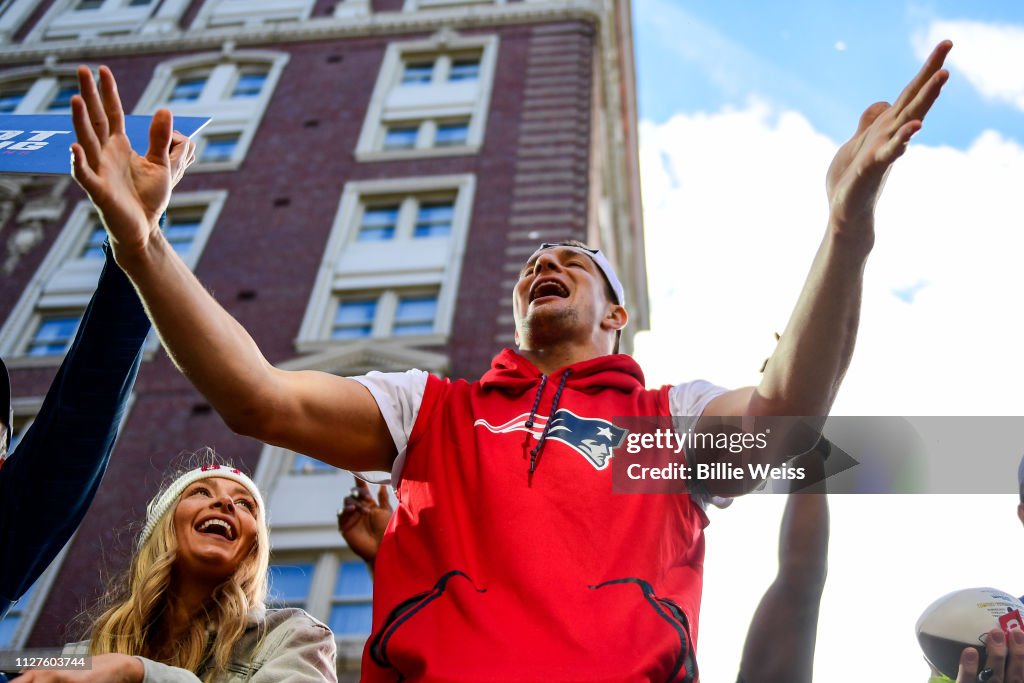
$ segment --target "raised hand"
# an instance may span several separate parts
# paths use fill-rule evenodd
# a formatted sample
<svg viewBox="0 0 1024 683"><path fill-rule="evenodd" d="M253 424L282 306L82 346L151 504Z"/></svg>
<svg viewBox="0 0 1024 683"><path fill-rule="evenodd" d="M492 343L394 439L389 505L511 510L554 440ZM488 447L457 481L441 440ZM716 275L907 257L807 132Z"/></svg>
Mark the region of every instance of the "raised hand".
<svg viewBox="0 0 1024 683"><path fill-rule="evenodd" d="M383 534L392 515L392 510L386 486L380 486L376 503L365 481L356 479L356 489L343 500L343 506L338 512L338 528L351 549L372 568Z"/></svg>
<svg viewBox="0 0 1024 683"><path fill-rule="evenodd" d="M144 157L133 152L125 132L124 113L114 77L107 67L99 67L100 84L98 90L89 68L80 65L78 72L80 94L72 98L72 115L77 141L72 146L72 175L92 200L109 232L115 255L128 251L138 253L145 249L153 235L158 232L157 224L168 203L171 190L195 158L195 146L188 138L172 131L172 114L164 108L156 112L150 128L149 149Z"/></svg>
<svg viewBox="0 0 1024 683"><path fill-rule="evenodd" d="M853 137L840 148L833 160L827 173L827 192L830 204L830 226L838 235L849 236L868 251L873 244L873 211L891 164L904 153L911 138L922 126L923 119L934 103L949 75L942 65L952 46L951 41L942 41L933 51L918 74L905 88L894 103L878 102L865 109Z"/></svg>

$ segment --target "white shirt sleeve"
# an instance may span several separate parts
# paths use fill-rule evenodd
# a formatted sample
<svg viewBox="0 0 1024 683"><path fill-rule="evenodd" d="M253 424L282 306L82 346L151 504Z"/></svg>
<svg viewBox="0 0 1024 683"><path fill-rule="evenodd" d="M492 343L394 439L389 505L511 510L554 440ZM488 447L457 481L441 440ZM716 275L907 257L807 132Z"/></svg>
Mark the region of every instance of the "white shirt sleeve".
<svg viewBox="0 0 1024 683"><path fill-rule="evenodd" d="M422 402L427 382L428 372L414 369L404 372L393 372L385 373L374 371L362 376L350 377L368 389L375 400L385 421L394 442L397 454L389 479L377 473L353 473L363 479L376 484L390 483L394 486L398 485L406 457L406 452L410 435L417 418Z"/></svg>
<svg viewBox="0 0 1024 683"><path fill-rule="evenodd" d="M704 380L695 380L673 386L669 391L670 412L673 416L682 417L699 417L703 412L709 402L718 396L727 392L728 390Z"/></svg>
<svg viewBox="0 0 1024 683"><path fill-rule="evenodd" d="M670 413L675 417L690 418L694 421L701 416L704 410L711 401L729 390L703 380L696 380L673 386L669 391ZM728 507L732 503L732 499L719 496L704 494L696 494L692 497L704 510L710 504L720 508ZM685 425L690 427L690 420L684 420Z"/></svg>

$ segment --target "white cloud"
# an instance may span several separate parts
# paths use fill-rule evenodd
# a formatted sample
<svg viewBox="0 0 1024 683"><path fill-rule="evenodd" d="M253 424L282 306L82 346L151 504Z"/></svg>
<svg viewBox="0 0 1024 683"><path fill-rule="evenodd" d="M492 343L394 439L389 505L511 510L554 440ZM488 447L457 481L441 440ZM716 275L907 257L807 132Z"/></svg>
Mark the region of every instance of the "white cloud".
<svg viewBox="0 0 1024 683"><path fill-rule="evenodd" d="M662 125L641 125L641 163L653 330L638 338L637 356L651 385L700 376L730 386L756 382L759 363L772 350L772 332L784 327L827 223L824 174L837 143L820 134L799 113L779 111L756 99L743 108L676 116ZM1024 289L1024 217L1019 206L1019 188L1024 186L1024 147L988 131L965 150L913 145L893 170L877 213L877 243L867 268L859 344L837 405L838 414L937 414L1024 415L1024 400L1017 386L1024 373L1019 310ZM984 496L955 502L940 496L833 496L831 562L819 629L815 679L842 682L863 680L867 664L853 656L850 643L888 644L872 654L869 671L885 670L887 680L923 680L928 676L913 637L913 625L924 607L944 592L972 585L992 585L1013 592L1020 543L1007 546L1010 557L993 564L944 562L982 526L997 539L1019 532L1010 497ZM778 523L783 498L756 496L715 514L709 537L698 657L705 680L734 679L748 619L774 574ZM913 291L912 304L893 293ZM928 571L940 561L942 572Z"/></svg>
<svg viewBox="0 0 1024 683"><path fill-rule="evenodd" d="M641 125L641 157L653 331L638 338L638 350L651 382L699 376L731 386L756 382L760 363L773 349L772 333L783 330L827 223L824 174L836 146L796 112L778 112L756 99L742 109L675 117L661 125ZM1024 149L994 132L985 132L967 150L913 145L892 171L877 212L877 242L868 264L858 348L836 410L848 414L1024 414L1024 398L1003 377L1024 377L1024 359L1017 349L1023 331L1020 317L1008 312L1020 306L1024 283L1018 256L1024 252L1024 219L1016 199L1024 182ZM912 304L897 295L913 290ZM910 391L878 391L880 385Z"/></svg>
<svg viewBox="0 0 1024 683"><path fill-rule="evenodd" d="M1011 104L1024 111L1024 71L1021 67L1024 62L1024 26L964 20L933 20L923 32L914 37L914 46L918 57L923 59L939 41L947 38L953 40L954 48L947 60L948 64L984 96L993 100Z"/></svg>
<svg viewBox="0 0 1024 683"><path fill-rule="evenodd" d="M845 42L845 41L839 40L835 42L834 47L835 50L840 52L845 51L849 48Z"/></svg>

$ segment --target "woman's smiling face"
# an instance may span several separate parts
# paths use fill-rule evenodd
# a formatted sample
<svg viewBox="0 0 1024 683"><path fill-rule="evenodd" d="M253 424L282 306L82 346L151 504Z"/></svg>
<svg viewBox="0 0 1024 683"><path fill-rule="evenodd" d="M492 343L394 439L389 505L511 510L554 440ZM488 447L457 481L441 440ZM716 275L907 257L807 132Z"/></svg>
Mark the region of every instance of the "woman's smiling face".
<svg viewBox="0 0 1024 683"><path fill-rule="evenodd" d="M181 495L174 512L174 525L178 548L174 567L180 578L220 583L235 573L241 563L250 553L256 540L261 513L254 498L244 486L230 479L211 477L191 483Z"/></svg>

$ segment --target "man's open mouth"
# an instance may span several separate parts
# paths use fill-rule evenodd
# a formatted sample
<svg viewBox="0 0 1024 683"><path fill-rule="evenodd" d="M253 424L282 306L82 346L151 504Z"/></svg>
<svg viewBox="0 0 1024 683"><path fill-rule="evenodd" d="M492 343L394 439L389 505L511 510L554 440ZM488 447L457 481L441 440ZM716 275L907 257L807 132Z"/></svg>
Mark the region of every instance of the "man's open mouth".
<svg viewBox="0 0 1024 683"><path fill-rule="evenodd" d="M530 302L540 298L551 296L562 298L567 298L570 294L566 287L556 280L547 280L536 285L531 289L529 298Z"/></svg>

